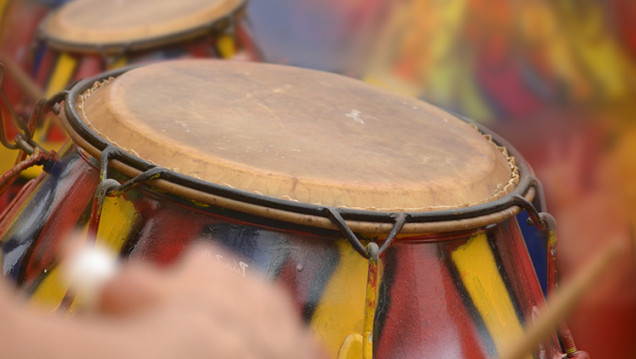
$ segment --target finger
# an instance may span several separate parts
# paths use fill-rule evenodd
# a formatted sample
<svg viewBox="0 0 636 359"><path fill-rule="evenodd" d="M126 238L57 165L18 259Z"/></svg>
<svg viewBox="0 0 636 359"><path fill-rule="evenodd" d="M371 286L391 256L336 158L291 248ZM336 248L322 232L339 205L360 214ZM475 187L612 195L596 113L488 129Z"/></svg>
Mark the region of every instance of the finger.
<svg viewBox="0 0 636 359"><path fill-rule="evenodd" d="M18 291L16 291L14 286L12 286L5 278L0 278L0 305L4 306L9 307L16 305L20 303L20 297Z"/></svg>
<svg viewBox="0 0 636 359"><path fill-rule="evenodd" d="M209 245L196 245L186 252L179 262L173 267L161 270L145 262L132 260L121 266L120 270L102 286L100 298L97 308L102 314L119 315L130 315L154 306L162 301L171 300L184 296L196 297L202 285L218 284L224 287L229 280L227 272L221 269L213 258L215 253L221 253L216 247ZM211 279L217 283L210 283Z"/></svg>
<svg viewBox="0 0 636 359"><path fill-rule="evenodd" d="M98 311L104 314L115 315L131 315L135 313L139 313L160 303L166 296L166 291L165 274L147 264L140 262L130 262L120 268L122 269L103 286L97 307Z"/></svg>

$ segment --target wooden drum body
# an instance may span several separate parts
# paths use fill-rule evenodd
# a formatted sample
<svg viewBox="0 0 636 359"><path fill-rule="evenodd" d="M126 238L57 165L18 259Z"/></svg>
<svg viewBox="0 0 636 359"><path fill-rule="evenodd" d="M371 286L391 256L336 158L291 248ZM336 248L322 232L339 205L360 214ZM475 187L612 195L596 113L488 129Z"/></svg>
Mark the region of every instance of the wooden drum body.
<svg viewBox="0 0 636 359"><path fill-rule="evenodd" d="M118 71L76 84L65 99L62 120L71 137L58 160L48 163L45 170L4 213L0 223L4 257L3 271L43 306L73 308L82 302L61 285L54 253L71 231L83 227L125 258L144 258L167 266L194 240L214 241L239 256L236 262L215 254L212 258L240 275L254 270L283 285L292 294L300 314L316 332L333 358L493 358L522 333L523 324L530 321L544 299L515 217L523 206L540 226L548 225L531 203L538 186L521 158L477 128L427 104L337 75L272 65L201 60L182 60ZM537 348L529 357L554 358L561 354L555 338Z"/></svg>

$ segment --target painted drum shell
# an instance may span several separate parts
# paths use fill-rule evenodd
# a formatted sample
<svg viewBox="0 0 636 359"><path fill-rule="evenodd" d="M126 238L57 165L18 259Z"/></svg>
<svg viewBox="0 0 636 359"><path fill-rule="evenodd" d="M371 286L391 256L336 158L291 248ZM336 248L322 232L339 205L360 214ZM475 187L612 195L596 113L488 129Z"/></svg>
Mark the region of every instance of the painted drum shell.
<svg viewBox="0 0 636 359"><path fill-rule="evenodd" d="M107 195L102 209L97 238L125 258L141 258L168 266L195 240L214 241L238 256L235 261L214 253L212 259L240 275L254 271L280 283L290 291L302 316L319 335L333 357L359 357L365 342L371 341L376 358L446 357L471 358L496 357L503 347L522 334L522 324L531 320L543 298L514 215L534 197L536 187L523 160L519 159L520 177L518 186L505 196L477 206L419 213L407 213L410 221L376 262L367 259L336 226L312 222L325 212L323 207L214 187L212 183L172 173L166 178ZM85 228L90 221L94 198L100 179L100 163L115 147L98 148L69 126L74 143L69 142L61 152L60 159L30 184L2 216L0 227L4 255L3 272L25 290L34 301L51 309L74 310L82 305L81 298L73 296L61 282L56 257L62 241L74 230ZM392 213L338 209L363 245L381 243L391 226ZM134 175L128 170L144 171L153 168L141 159L123 155L108 162L107 178L122 183ZM367 279L371 272L377 274L371 315L372 335L368 338L363 337L369 317L366 306L369 302ZM251 212L223 205L218 199L223 198L258 206L260 210ZM536 358L553 357L558 351L555 339L537 349ZM268 215L275 210L300 213L298 221ZM65 99L65 109L74 108L75 86ZM197 192L214 194L209 202L186 194ZM75 85L80 91L91 80ZM71 110L62 119L68 125ZM357 221L369 224L355 227Z"/></svg>
<svg viewBox="0 0 636 359"><path fill-rule="evenodd" d="M384 274L380 283L374 332L375 358L443 357L448 358L494 358L504 344L520 332L523 322L531 320L535 309L543 303L543 296L523 242L516 219L512 218L484 231L438 235L410 235L406 238L398 238L381 259ZM137 188L123 195L106 198L98 234L99 241L118 251L123 258L140 258L168 266L193 242L199 240L216 242L238 256L238 261L226 261L220 256L212 258L240 275L250 271L255 271L283 285L292 295L299 311L310 326L317 332L332 355L347 355L341 347L346 338L361 331L368 263L337 232L287 224L193 202L147 188ZM4 216L0 230L3 241L4 273L28 292L33 301L48 308L76 308L82 304L60 284L56 256L62 241L74 230L85 227L89 219L94 192L100 179L94 161L70 144L51 171L40 176ZM548 357L557 352L556 344L552 342L542 347Z"/></svg>

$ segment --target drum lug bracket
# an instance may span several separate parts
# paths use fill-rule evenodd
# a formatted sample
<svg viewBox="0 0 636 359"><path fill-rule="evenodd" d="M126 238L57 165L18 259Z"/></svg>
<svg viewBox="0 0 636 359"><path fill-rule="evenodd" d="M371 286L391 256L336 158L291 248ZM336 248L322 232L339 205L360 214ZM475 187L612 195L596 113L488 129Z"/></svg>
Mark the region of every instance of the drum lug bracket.
<svg viewBox="0 0 636 359"><path fill-rule="evenodd" d="M534 225L546 234L547 270L547 288L548 292L553 292L558 287L558 269L556 264L557 258L557 224L555 218L550 214L545 211L543 192L539 182L535 180L534 185L537 191L537 195L540 211L537 211L533 203L520 196L513 197L514 204L520 206L529 214L528 223ZM588 358L587 353L578 351L572 335L564 321L558 329L557 333L566 353L565 358Z"/></svg>
<svg viewBox="0 0 636 359"><path fill-rule="evenodd" d="M108 178L108 166L110 161L118 157L121 159L122 151L113 146L108 146L101 152L99 163L99 174L100 182L95 192L91 209L91 215L88 224L88 233L89 237L96 238L99 227L103 204L105 200L105 197L115 191L118 191L121 187L120 183L117 180Z"/></svg>
<svg viewBox="0 0 636 359"><path fill-rule="evenodd" d="M370 258L370 253L368 247L365 247L356 235L347 224L339 210L331 207L326 207L322 210L331 221L341 232L359 254L368 259ZM382 245L378 250L378 255L381 256L390 246L397 235L401 230L410 217L407 213L394 213L390 216L393 220L393 227L385 239Z"/></svg>
<svg viewBox="0 0 636 359"><path fill-rule="evenodd" d="M114 159L121 158L124 152L114 146L110 146L105 147L102 152L100 156L100 181L105 181L108 177L108 166L110 161Z"/></svg>
<svg viewBox="0 0 636 359"><path fill-rule="evenodd" d="M124 183L117 189L112 192L116 195L126 192L150 181L161 179L169 179L173 174L173 172L167 169L160 167L156 167L146 171L139 175L129 180Z"/></svg>
<svg viewBox="0 0 636 359"><path fill-rule="evenodd" d="M545 229L543 230L546 235L547 265L547 287L549 291L556 289L558 282L558 272L556 263L557 259L557 230L556 221L553 216L545 212L539 213L539 214L539 215L545 224Z"/></svg>
<svg viewBox="0 0 636 359"><path fill-rule="evenodd" d="M96 238L99 226L103 205L106 195L108 195L110 191L120 186L119 182L113 179L104 179L98 186L96 192L94 196L91 210L91 214L88 227L88 233L90 238Z"/></svg>
<svg viewBox="0 0 636 359"><path fill-rule="evenodd" d="M534 225L542 231L546 231L548 229L548 225L544 219L542 218L541 214L546 212L538 212L534 204L522 196L516 194L513 198L513 204L523 209L529 214L528 223Z"/></svg>
<svg viewBox="0 0 636 359"><path fill-rule="evenodd" d="M174 174L174 172L162 167L152 167L118 186L110 188L107 195L119 195L147 182L160 179L170 179ZM100 181L106 181L108 178L108 166L111 160L120 159L125 155L125 152L114 146L107 146L102 152L100 156L99 166L100 174Z"/></svg>
<svg viewBox="0 0 636 359"><path fill-rule="evenodd" d="M341 345L337 358L340 359L373 359L373 349L374 331L376 310L378 306L379 294L379 288L383 274L383 268L380 259L380 249L376 242L370 242L365 249L369 255L368 260L368 267L366 287L362 333L352 333L345 337Z"/></svg>
<svg viewBox="0 0 636 359"><path fill-rule="evenodd" d="M546 212L539 212L531 202L521 196L514 196L513 201L514 204L524 209L529 214L528 223L535 226L540 230L545 233L546 248L547 256L547 287L549 291L555 289L558 283L558 275L556 263L557 257L557 226L556 221L552 215Z"/></svg>
<svg viewBox="0 0 636 359"><path fill-rule="evenodd" d="M382 276L382 264L379 259L380 249L375 242L370 242L366 248L368 255L368 272L366 288L365 308L364 317L364 323L362 339L362 359L373 359L373 347L374 325L376 310L378 303L378 291Z"/></svg>
<svg viewBox="0 0 636 359"><path fill-rule="evenodd" d="M168 179L174 174L170 170L160 167L154 167L121 184L115 179L108 178L108 166L110 161L114 159L121 158L124 152L113 146L107 146L102 152L100 158L100 183L97 188L93 200L88 229L88 234L93 237L96 237L98 232L102 209L106 196L118 196L140 185L154 180L163 179Z"/></svg>

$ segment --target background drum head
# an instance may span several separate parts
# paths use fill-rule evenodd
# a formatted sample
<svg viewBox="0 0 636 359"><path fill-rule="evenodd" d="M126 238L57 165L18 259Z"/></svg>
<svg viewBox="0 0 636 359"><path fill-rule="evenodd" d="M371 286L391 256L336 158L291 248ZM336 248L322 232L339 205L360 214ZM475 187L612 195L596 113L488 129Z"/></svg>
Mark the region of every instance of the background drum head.
<svg viewBox="0 0 636 359"><path fill-rule="evenodd" d="M72 51L91 51L102 52L141 49L177 42L203 35L227 24L237 12L245 6L245 0L197 0L167 1L160 4L153 0L139 0L129 1L75 0L63 6L45 20L41 27L41 36L52 46L60 49Z"/></svg>

